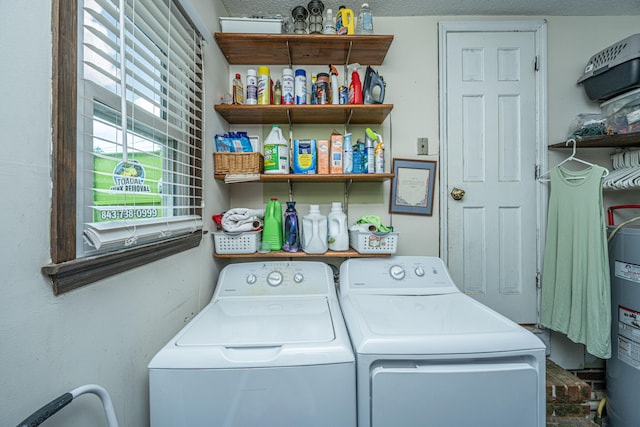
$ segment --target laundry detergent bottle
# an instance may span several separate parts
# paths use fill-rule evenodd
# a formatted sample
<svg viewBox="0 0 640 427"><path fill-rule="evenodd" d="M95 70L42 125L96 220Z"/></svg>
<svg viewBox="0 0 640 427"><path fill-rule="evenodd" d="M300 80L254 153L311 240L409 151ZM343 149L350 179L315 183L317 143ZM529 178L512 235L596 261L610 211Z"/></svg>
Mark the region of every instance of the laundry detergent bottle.
<svg viewBox="0 0 640 427"><path fill-rule="evenodd" d="M287 208L284 214L284 237L283 250L287 252L298 252L300 249L300 232L297 212L295 208L295 201L287 201Z"/></svg>
<svg viewBox="0 0 640 427"><path fill-rule="evenodd" d="M310 205L308 214L303 217L303 252L310 254L323 254L328 250L327 239L327 217L320 212L319 205Z"/></svg>
<svg viewBox="0 0 640 427"><path fill-rule="evenodd" d="M271 251L282 250L283 240L282 213L282 208L280 203L277 198L272 198L267 204L265 211L262 238L263 245L267 244Z"/></svg>
<svg viewBox="0 0 640 427"><path fill-rule="evenodd" d="M347 216L343 211L341 202L333 202L328 217L328 249L335 251L345 251L349 249L349 239L347 223Z"/></svg>

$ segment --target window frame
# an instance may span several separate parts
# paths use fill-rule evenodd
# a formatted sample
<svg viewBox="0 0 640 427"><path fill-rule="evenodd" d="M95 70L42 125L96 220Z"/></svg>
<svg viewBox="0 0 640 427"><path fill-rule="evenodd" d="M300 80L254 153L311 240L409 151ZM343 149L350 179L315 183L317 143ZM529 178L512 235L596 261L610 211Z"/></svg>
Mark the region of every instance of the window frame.
<svg viewBox="0 0 640 427"><path fill-rule="evenodd" d="M50 227L51 263L42 267L42 273L51 279L54 294L57 295L178 253L197 247L206 231L202 230L175 238L110 253L83 258L76 258L77 210L76 204L77 192L76 178L77 124L77 94L78 8L77 0L52 0L52 190L51 222ZM198 159L196 165L191 166L195 174L202 173L202 159ZM199 135L195 135L202 150L202 128ZM202 215L202 209L198 209L198 214Z"/></svg>

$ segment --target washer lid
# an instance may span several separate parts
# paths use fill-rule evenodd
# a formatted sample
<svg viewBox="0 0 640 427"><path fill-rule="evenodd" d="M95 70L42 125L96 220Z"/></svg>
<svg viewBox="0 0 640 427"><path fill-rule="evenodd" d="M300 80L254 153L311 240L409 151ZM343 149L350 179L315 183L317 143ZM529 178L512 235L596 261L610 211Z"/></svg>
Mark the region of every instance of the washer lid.
<svg viewBox="0 0 640 427"><path fill-rule="evenodd" d="M178 347L199 346L249 347L276 346L288 344L330 342L335 339L332 318L326 298L243 298L238 300L230 299L223 299L210 304L203 311L185 330L183 334L175 341Z"/></svg>
<svg viewBox="0 0 640 427"><path fill-rule="evenodd" d="M442 354L505 351L519 349L543 347L543 345L533 334L506 318L462 293L443 295L418 296L394 295L374 295L358 294L342 300L342 307L346 322L356 351L361 354Z"/></svg>

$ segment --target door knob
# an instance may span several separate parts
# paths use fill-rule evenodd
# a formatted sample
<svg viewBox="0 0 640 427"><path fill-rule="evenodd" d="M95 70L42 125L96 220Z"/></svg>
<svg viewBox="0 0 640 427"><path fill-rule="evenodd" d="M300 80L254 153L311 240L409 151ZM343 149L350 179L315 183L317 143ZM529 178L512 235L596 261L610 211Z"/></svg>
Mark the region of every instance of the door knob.
<svg viewBox="0 0 640 427"><path fill-rule="evenodd" d="M457 188L454 188L450 193L452 198L457 201L462 200L465 195L465 191L461 189Z"/></svg>

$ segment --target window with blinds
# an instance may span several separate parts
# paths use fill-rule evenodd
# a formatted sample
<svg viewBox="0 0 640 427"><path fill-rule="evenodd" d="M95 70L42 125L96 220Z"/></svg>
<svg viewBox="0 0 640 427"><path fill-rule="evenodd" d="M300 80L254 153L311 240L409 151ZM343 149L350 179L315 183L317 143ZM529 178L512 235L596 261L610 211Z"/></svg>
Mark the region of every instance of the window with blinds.
<svg viewBox="0 0 640 427"><path fill-rule="evenodd" d="M202 39L174 0L83 0L80 17L81 27L79 48L77 188L78 231L76 241L77 257L128 248L201 230L202 182Z"/></svg>

